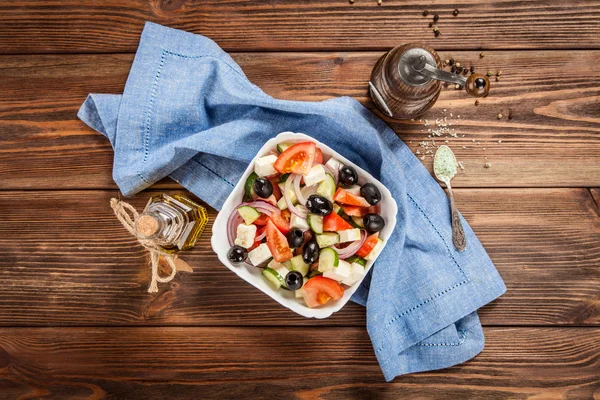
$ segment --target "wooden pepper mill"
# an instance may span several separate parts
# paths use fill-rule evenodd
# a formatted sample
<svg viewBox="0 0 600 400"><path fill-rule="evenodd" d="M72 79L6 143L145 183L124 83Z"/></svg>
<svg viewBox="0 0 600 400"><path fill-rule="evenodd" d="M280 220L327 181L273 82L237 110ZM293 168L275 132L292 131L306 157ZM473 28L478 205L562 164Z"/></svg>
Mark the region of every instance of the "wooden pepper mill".
<svg viewBox="0 0 600 400"><path fill-rule="evenodd" d="M490 87L490 83L487 77L479 74L472 74L468 77L441 70L441 60L435 51L430 47L416 43L410 43L396 47L385 54L378 60L373 69L369 84L371 96L378 109L389 117L397 119L409 119L421 115L433 106L440 94L443 82L458 84L465 88L467 93L475 97L483 97L487 95Z"/></svg>

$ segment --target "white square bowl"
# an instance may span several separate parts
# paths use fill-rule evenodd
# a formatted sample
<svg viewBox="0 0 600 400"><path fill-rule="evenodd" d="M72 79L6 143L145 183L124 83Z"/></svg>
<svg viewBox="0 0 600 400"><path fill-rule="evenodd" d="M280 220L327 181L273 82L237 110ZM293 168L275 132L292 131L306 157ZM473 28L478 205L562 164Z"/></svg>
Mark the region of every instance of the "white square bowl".
<svg viewBox="0 0 600 400"><path fill-rule="evenodd" d="M247 178L254 170L254 160L264 156L276 148L278 143L294 143L308 141L315 142L322 151L325 160L334 157L344 164L355 168L359 176L359 185L369 182L375 184L382 194L382 199L380 203L380 214L384 219L387 225L380 231L380 236L384 241L384 247L395 227L396 223L397 205L388 189L370 174L324 144L303 133L283 132L266 142L259 151L244 173L225 202L213 225L211 243L213 249L221 262L237 275L285 307L307 318L326 318L338 311L347 303L360 284L362 280L345 289L343 297L335 301L329 301L325 305L315 308L310 308L301 300L296 299L293 291L276 290L268 284L262 276L262 269L245 265L236 266L229 261L227 256L230 246L227 237L227 220L241 202L244 194L244 185ZM376 260L366 262L365 272L368 272Z"/></svg>

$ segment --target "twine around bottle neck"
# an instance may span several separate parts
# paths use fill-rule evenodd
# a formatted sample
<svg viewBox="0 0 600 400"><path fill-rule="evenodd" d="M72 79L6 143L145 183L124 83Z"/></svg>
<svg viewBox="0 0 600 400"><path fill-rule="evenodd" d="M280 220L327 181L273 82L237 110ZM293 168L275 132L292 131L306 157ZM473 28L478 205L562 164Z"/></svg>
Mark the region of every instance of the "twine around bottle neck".
<svg viewBox="0 0 600 400"><path fill-rule="evenodd" d="M149 251L150 255L150 260L152 272L152 279L148 291L150 293L158 292L158 282L163 283L167 283L174 279L177 272L175 261L177 256L166 252L151 239L147 239L142 237L137 233L135 228L136 222L140 216L136 209L131 205L115 198L111 198L110 205L118 219L128 232L136 238L141 245ZM171 269L170 275L166 277L161 277L158 272L159 261L161 256L163 257Z"/></svg>

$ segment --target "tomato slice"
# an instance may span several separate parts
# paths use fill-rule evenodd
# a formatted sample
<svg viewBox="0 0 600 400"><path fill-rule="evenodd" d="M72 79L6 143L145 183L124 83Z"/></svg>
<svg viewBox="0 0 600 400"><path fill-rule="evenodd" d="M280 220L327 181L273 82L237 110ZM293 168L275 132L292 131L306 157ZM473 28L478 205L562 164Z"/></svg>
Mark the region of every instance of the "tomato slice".
<svg viewBox="0 0 600 400"><path fill-rule="evenodd" d="M285 235L281 232L279 230L274 223L270 220L267 224L267 235L266 233L267 240L267 244L275 261L280 263L288 260L292 258L293 254L289 246L288 241Z"/></svg>
<svg viewBox="0 0 600 400"><path fill-rule="evenodd" d="M369 213L369 208L366 207L352 206L345 205L341 207L345 213L350 216L360 217L364 217L365 215Z"/></svg>
<svg viewBox="0 0 600 400"><path fill-rule="evenodd" d="M254 221L253 224L259 226L263 226L267 225L268 219L269 221L269 216L265 214L261 214L259 218Z"/></svg>
<svg viewBox="0 0 600 400"><path fill-rule="evenodd" d="M312 142L303 142L293 145L280 154L273 165L276 170L281 173L293 173L306 175L312 166L314 162L316 150L316 144Z"/></svg>
<svg viewBox="0 0 600 400"><path fill-rule="evenodd" d="M357 196L347 191L342 188L338 188L334 196L334 201L346 205L356 206L363 207L368 207L371 205L363 197Z"/></svg>
<svg viewBox="0 0 600 400"><path fill-rule="evenodd" d="M302 289L302 295L306 303L310 307L316 307L324 304L331 300L338 300L344 295L344 289L337 281L320 276L316 276L308 280Z"/></svg>
<svg viewBox="0 0 600 400"><path fill-rule="evenodd" d="M314 164L323 164L324 159L323 158L323 154L321 149L320 148L316 148L315 156L314 160Z"/></svg>
<svg viewBox="0 0 600 400"><path fill-rule="evenodd" d="M281 191L277 183L278 179L278 177L276 178L270 178L269 181L271 182L273 189L273 195L277 201L278 200L281 199L282 195Z"/></svg>
<svg viewBox="0 0 600 400"><path fill-rule="evenodd" d="M331 212L331 213L323 218L323 230L326 231L333 232L350 229L353 229L352 225L351 225L345 220L335 212Z"/></svg>
<svg viewBox="0 0 600 400"><path fill-rule="evenodd" d="M365 242L361 247L355 254L359 256L360 257L366 257L373 249L376 245L378 241L379 232L376 232L368 236Z"/></svg>
<svg viewBox="0 0 600 400"><path fill-rule="evenodd" d="M270 217L270 219L275 225L283 234L287 234L290 230L289 213L288 209L283 211L288 211L288 213L282 212L273 212ZM287 220L286 216L288 216Z"/></svg>

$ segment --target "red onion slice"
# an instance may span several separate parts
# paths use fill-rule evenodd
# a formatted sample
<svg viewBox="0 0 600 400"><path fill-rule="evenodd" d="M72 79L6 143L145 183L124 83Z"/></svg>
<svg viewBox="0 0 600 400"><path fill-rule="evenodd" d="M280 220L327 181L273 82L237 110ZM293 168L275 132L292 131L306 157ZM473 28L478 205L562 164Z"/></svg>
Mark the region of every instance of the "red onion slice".
<svg viewBox="0 0 600 400"><path fill-rule="evenodd" d="M266 234L266 228L261 234L256 237L255 236L255 241L259 241L265 238Z"/></svg>
<svg viewBox="0 0 600 400"><path fill-rule="evenodd" d="M301 218L306 218L308 214L304 206L295 207L289 196L290 189L292 188L292 182L294 178L293 174L290 174L287 179L285 183L283 196L290 212Z"/></svg>
<svg viewBox="0 0 600 400"><path fill-rule="evenodd" d="M252 202L247 202L239 204L234 212L235 213L239 207L245 206L249 206L254 208L258 211L262 213L264 213L270 216L272 213L276 212L280 212L280 210L275 206L265 201L261 200L257 200Z"/></svg>
<svg viewBox="0 0 600 400"><path fill-rule="evenodd" d="M335 247L331 247L338 253L340 259L346 259L350 257L356 253L362 246L366 240L367 236L365 231L361 229L361 239L353 242L345 248L341 249Z"/></svg>
<svg viewBox="0 0 600 400"><path fill-rule="evenodd" d="M237 236L237 228L239 224L243 222L243 221L236 209L229 217L227 224L227 232L229 244L232 247L235 243L235 239Z"/></svg>
<svg viewBox="0 0 600 400"><path fill-rule="evenodd" d="M299 203L300 204L304 206L306 203L307 199L303 196L302 191L300 188L300 183L302 179L302 175L299 174L294 176L293 180L294 190ZM287 178L290 180L291 176Z"/></svg>

